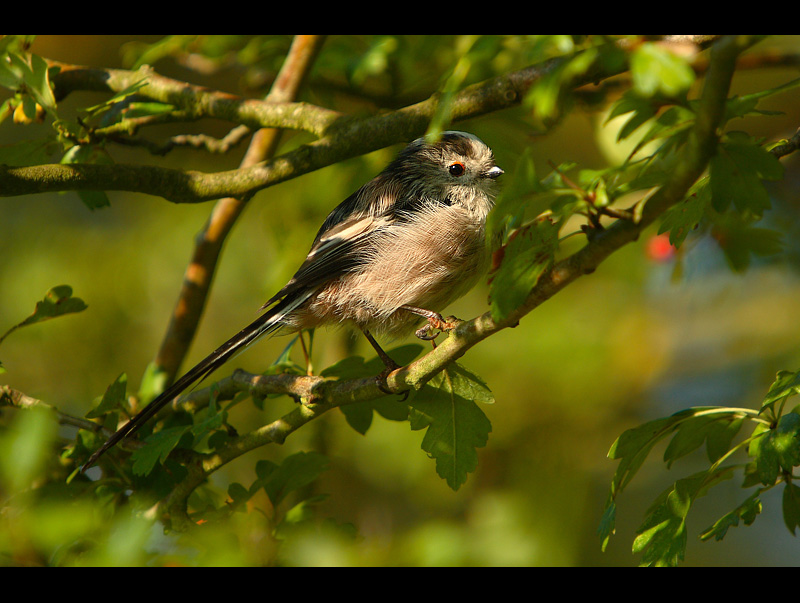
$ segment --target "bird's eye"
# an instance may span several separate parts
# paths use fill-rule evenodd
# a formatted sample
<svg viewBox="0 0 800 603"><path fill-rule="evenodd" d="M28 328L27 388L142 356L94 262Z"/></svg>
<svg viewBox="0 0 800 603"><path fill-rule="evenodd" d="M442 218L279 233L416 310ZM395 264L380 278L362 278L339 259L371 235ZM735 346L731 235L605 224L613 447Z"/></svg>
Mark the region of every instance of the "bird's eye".
<svg viewBox="0 0 800 603"><path fill-rule="evenodd" d="M451 164L448 168L449 173L453 176L458 177L464 174L465 170L464 164L459 162Z"/></svg>

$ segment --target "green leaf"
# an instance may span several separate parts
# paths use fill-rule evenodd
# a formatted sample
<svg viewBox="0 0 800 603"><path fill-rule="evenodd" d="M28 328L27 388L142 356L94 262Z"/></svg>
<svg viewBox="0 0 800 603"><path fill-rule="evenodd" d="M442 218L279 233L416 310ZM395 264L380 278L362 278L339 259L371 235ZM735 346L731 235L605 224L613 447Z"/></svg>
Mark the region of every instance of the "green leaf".
<svg viewBox="0 0 800 603"><path fill-rule="evenodd" d="M473 375L458 365L453 364L430 380L422 389L412 393L409 403L412 408L410 423L412 430L427 429L421 447L436 460L436 473L444 479L453 490L457 490L467 480L467 474L475 470L477 466L477 449L486 445L492 424L474 401L485 401L492 399L491 393L482 382L476 381Z"/></svg>
<svg viewBox="0 0 800 603"><path fill-rule="evenodd" d="M661 224L658 233L669 232L669 242L677 248L683 243L687 235L698 226L705 214L711 200L711 194L707 179L705 179L695 188L695 192L679 203L672 207L663 215Z"/></svg>
<svg viewBox="0 0 800 603"><path fill-rule="evenodd" d="M146 368L141 380L138 395L140 400L143 404L147 404L160 394L166 388L168 376L168 372L164 370L156 362L150 362Z"/></svg>
<svg viewBox="0 0 800 603"><path fill-rule="evenodd" d="M408 405L392 395L373 400L340 406L340 410L345 416L347 423L360 434L365 434L371 425L374 410L388 419L402 421L408 418ZM381 373L385 368L381 360L376 357L367 362L360 355L346 358L323 370L320 376L327 377L337 377L341 379L355 379L375 376ZM387 352L392 359L403 367L415 359L423 348L417 344L411 344L395 348Z"/></svg>
<svg viewBox="0 0 800 603"><path fill-rule="evenodd" d="M734 117L743 117L752 114L763 114L764 112L755 110L758 102L763 99L772 95L793 89L800 86L800 78L797 78L774 88L759 91L751 94L733 97L728 100L726 106L726 121Z"/></svg>
<svg viewBox="0 0 800 603"><path fill-rule="evenodd" d="M791 473L794 467L800 464L800 415L792 411L781 416L776 427L772 431L770 435L770 443L776 453L779 464L784 471Z"/></svg>
<svg viewBox="0 0 800 603"><path fill-rule="evenodd" d="M777 373L775 381L771 385L761 405L760 413L772 408L777 402L785 400L794 395L800 393L800 371L794 372L782 370Z"/></svg>
<svg viewBox="0 0 800 603"><path fill-rule="evenodd" d="M227 411L220 408L217 403L217 399L219 394L219 386L215 383L211 385L211 395L209 404L206 410L205 417L191 427L191 431L196 440L200 440L204 436L210 432L221 428L227 419Z"/></svg>
<svg viewBox="0 0 800 603"><path fill-rule="evenodd" d="M771 485L775 483L781 470L791 472L794 466L800 465L800 415L794 412L783 414L774 429L760 423L753 432L753 439L749 446L748 453L754 460L756 464L756 471L759 481L765 485Z"/></svg>
<svg viewBox="0 0 800 603"><path fill-rule="evenodd" d="M502 233L507 224L516 225L520 222L532 195L543 192L544 188L540 183L537 176L531 148L526 146L517 162L514 170L505 182L502 190L498 196L495 204L487 219L487 236L492 237ZM533 215L538 215L539 210Z"/></svg>
<svg viewBox="0 0 800 603"><path fill-rule="evenodd" d="M795 529L800 525L800 487L790 482L785 485L783 494L782 505L783 515L785 523L792 535L796 535Z"/></svg>
<svg viewBox="0 0 800 603"><path fill-rule="evenodd" d="M733 271L743 271L748 268L753 256L767 256L779 253L783 248L782 236L779 231L771 229L754 227L750 225L750 219L745 216L731 212L721 215L717 214L713 216L713 236L723 252L728 263Z"/></svg>
<svg viewBox="0 0 800 603"><path fill-rule="evenodd" d="M46 294L43 300L36 304L33 314L20 323L10 329L0 337L1 343L10 333L19 328L68 314L82 311L86 309L87 305L79 298L72 297L72 290L70 286L66 285L62 285L50 289Z"/></svg>
<svg viewBox="0 0 800 603"><path fill-rule="evenodd" d="M41 56L31 54L31 67L30 76L26 81L30 91L39 105L49 112L55 111L56 103L50 84L48 74L48 66L46 62Z"/></svg>
<svg viewBox="0 0 800 603"><path fill-rule="evenodd" d="M744 417L731 417L720 419L709 426L707 434L706 443L707 455L710 462L715 463L723 456L730 451L733 439L737 435L744 423Z"/></svg>
<svg viewBox="0 0 800 603"><path fill-rule="evenodd" d="M108 412L118 410L123 407L123 403L126 398L127 375L123 372L107 389L98 405L89 412L86 416L88 418L100 417Z"/></svg>
<svg viewBox="0 0 800 603"><path fill-rule="evenodd" d="M0 164L18 167L43 164L48 162L53 141L48 139L43 139L39 140L26 140L7 145L0 145Z"/></svg>
<svg viewBox="0 0 800 603"><path fill-rule="evenodd" d="M748 446L748 454L755 460L756 475L761 483L765 485L771 485L775 483L779 472L779 465L776 452L771 444L771 431L767 425L759 424L754 430L752 435L753 439Z"/></svg>
<svg viewBox="0 0 800 603"><path fill-rule="evenodd" d="M101 103L84 109L89 116L93 116L103 112L109 109L115 104L120 102L133 95L138 93L140 89L147 85L147 78L145 77L113 95L113 96Z"/></svg>
<svg viewBox="0 0 800 603"><path fill-rule="evenodd" d="M240 506L245 503L251 498L252 494L250 491L241 484L237 482L233 482L229 484L227 491L234 507Z"/></svg>
<svg viewBox="0 0 800 603"><path fill-rule="evenodd" d="M86 163L110 165L114 162L102 148L92 145L75 145L68 150L62 158L61 164L75 164ZM76 191L80 199L88 208L92 210L104 207L110 206L110 202L105 192L98 190L81 190Z"/></svg>
<svg viewBox="0 0 800 603"><path fill-rule="evenodd" d="M601 549L604 553L610 540L610 536L615 533L616 505L612 498L609 497L609 499L603 513L598 529L598 535L601 540Z"/></svg>
<svg viewBox="0 0 800 603"><path fill-rule="evenodd" d="M769 196L761 180L779 180L783 174L783 166L773 155L747 135L739 132L729 132L718 146L717 152L710 161L710 175L713 207L720 213L724 212L732 203L739 212L749 212L756 216L761 216L764 210L770 208Z"/></svg>
<svg viewBox="0 0 800 603"><path fill-rule="evenodd" d="M177 446L181 439L189 430L190 426L179 426L164 429L149 436L145 441L145 445L141 448L133 452L131 456L132 466L132 470L135 475L144 476L150 474L157 463L163 464L172 450Z"/></svg>
<svg viewBox="0 0 800 603"><path fill-rule="evenodd" d="M558 245L558 226L547 217L542 217L519 229L512 234L507 244L498 253L502 258L499 268L491 275L490 298L492 316L495 321L502 321L512 311L521 306L544 272L552 266Z"/></svg>
<svg viewBox="0 0 800 603"><path fill-rule="evenodd" d="M623 95L612 107L606 122L606 124L613 119L620 116L629 113L633 113L628 120L619 131L617 137L617 142L620 142L628 137L642 125L655 116L659 107L650 99L641 96L632 91L627 91Z"/></svg>
<svg viewBox="0 0 800 603"><path fill-rule="evenodd" d="M685 60L663 46L653 43L643 43L632 53L630 61L632 78L634 87L638 93L644 96L652 96L660 93L670 97L678 96L686 91L691 86L695 79L695 73Z"/></svg>
<svg viewBox="0 0 800 603"><path fill-rule="evenodd" d="M720 419L713 415L703 415L683 421L678 427L664 453L663 459L669 469L674 461L688 454L703 445L709 432L710 426Z"/></svg>
<svg viewBox="0 0 800 603"><path fill-rule="evenodd" d="M552 69L542 75L528 91L523 101L523 106L533 108L533 117L542 122L549 123L558 117L561 112L566 96L572 92L572 84L574 80L588 71L599 57L599 48L592 47L564 59Z"/></svg>
<svg viewBox="0 0 800 603"><path fill-rule="evenodd" d="M631 158L645 145L657 139L670 138L658 152L662 154L683 138L683 134L695 123L696 114L691 110L682 106L672 106L654 119L648 131L640 138L630 154Z"/></svg>
<svg viewBox="0 0 800 603"><path fill-rule="evenodd" d="M641 565L648 566L675 566L684 559L687 538L686 519L695 500L706 493L710 487L730 477L735 468L731 467L724 467L700 473L678 480L659 497L650 509L644 522L637 531L638 535L634 541L633 552L643 554Z"/></svg>
<svg viewBox="0 0 800 603"><path fill-rule="evenodd" d="M257 474L259 478L251 490L263 487L271 502L275 506L285 499L288 494L314 481L329 467L329 461L324 455L314 452L298 452L288 457L279 465L269 462L260 462L257 466Z"/></svg>
<svg viewBox="0 0 800 603"><path fill-rule="evenodd" d="M23 81L23 72L17 61L10 60L11 55L0 54L0 86L15 91L18 89ZM8 55L9 61L5 60Z"/></svg>
<svg viewBox="0 0 800 603"><path fill-rule="evenodd" d="M619 436L612 446L608 454L608 458L620 460L611 484L611 495L614 499L627 485L635 475L656 443L671 433L681 421L692 415L692 411L682 411L671 416L654 420L632 429L627 430Z"/></svg>
<svg viewBox="0 0 800 603"><path fill-rule="evenodd" d="M718 541L722 540L730 527L738 527L740 519L746 525L751 525L754 521L757 515L761 513L762 509L762 505L760 500L761 490L759 489L750 496L739 506L719 519L714 525L704 531L700 536L701 540L706 541L713 537Z"/></svg>

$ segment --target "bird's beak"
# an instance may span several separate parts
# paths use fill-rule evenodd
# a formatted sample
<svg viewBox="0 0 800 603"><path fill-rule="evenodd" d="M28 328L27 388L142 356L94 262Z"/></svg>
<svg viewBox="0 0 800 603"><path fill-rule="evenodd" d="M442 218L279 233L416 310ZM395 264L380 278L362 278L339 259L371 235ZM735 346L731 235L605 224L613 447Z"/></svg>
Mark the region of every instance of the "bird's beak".
<svg viewBox="0 0 800 603"><path fill-rule="evenodd" d="M504 173L504 170L497 166L494 166L486 172L485 171L484 176L488 178L495 179Z"/></svg>

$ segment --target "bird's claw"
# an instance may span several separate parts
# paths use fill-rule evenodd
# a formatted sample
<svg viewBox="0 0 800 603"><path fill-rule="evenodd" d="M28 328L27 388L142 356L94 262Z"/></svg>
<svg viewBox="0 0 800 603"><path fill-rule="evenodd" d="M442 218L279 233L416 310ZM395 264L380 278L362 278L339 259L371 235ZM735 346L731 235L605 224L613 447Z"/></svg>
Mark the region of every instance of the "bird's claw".
<svg viewBox="0 0 800 603"><path fill-rule="evenodd" d="M456 328L460 320L454 316L450 316L445 319L439 313L434 316L428 317L428 323L419 329L415 331L416 338L428 341L433 340L442 332L450 331ZM438 331L432 334L431 331Z"/></svg>

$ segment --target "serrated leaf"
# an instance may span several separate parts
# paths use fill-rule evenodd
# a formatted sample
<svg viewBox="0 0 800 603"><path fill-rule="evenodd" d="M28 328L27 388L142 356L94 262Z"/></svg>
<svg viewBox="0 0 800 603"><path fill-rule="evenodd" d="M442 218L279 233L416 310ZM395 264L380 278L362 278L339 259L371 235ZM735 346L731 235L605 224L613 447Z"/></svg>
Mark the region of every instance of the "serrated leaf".
<svg viewBox="0 0 800 603"><path fill-rule="evenodd" d="M237 482L233 482L229 484L227 492L234 505L237 506L247 502L252 495L243 485Z"/></svg>
<svg viewBox="0 0 800 603"><path fill-rule="evenodd" d="M538 78L528 91L523 101L523 105L533 109L533 116L540 121L547 122L557 117L560 111L564 95L570 93L572 89L571 85L575 78L581 76L593 65L599 54L599 49L595 47L573 55L561 61L555 68L548 71Z"/></svg>
<svg viewBox="0 0 800 603"><path fill-rule="evenodd" d="M46 62L41 56L31 54L31 69L29 79L26 79L26 84L36 100L38 104L48 111L55 111L56 103L50 84L48 74L48 66Z"/></svg>
<svg viewBox="0 0 800 603"><path fill-rule="evenodd" d="M653 43L644 43L637 47L631 56L630 63L634 88L643 96L652 96L660 93L670 97L682 94L691 86L695 79L694 72L685 59L673 53L664 47Z"/></svg>
<svg viewBox="0 0 800 603"><path fill-rule="evenodd" d="M782 415L777 424L770 435L770 442L776 453L779 464L784 471L791 472L795 466L800 465L800 415L793 412Z"/></svg>
<svg viewBox="0 0 800 603"><path fill-rule="evenodd" d="M741 417L737 418L719 420L709 426L706 441L707 456L710 462L714 463L731 450L733 438L737 435L744 423L744 418Z"/></svg>
<svg viewBox="0 0 800 603"><path fill-rule="evenodd" d="M791 472L794 467L800 464L800 415L791 411L783 415L773 429L763 424L759 424L753 432L753 439L749 446L748 453L754 460L759 481L765 485L774 484L781 470Z"/></svg>
<svg viewBox="0 0 800 603"><path fill-rule="evenodd" d="M502 260L498 269L491 275L490 298L492 318L496 321L501 321L512 311L521 306L544 272L552 266L555 252L558 246L558 226L545 216L515 231L502 251Z"/></svg>
<svg viewBox="0 0 800 603"><path fill-rule="evenodd" d="M476 383L466 370L454 364L435 376L421 389L412 393L409 403L412 408L410 415L410 425L413 430L427 429L421 447L436 460L436 473L444 479L453 490L457 490L467 480L467 474L474 471L478 465L477 449L486 445L491 428L491 423L475 402L476 398L483 401L490 395L481 383Z"/></svg>
<svg viewBox="0 0 800 603"><path fill-rule="evenodd" d="M773 155L747 135L731 132L726 135L726 139L718 145L717 153L710 160L710 175L713 207L722 214L732 203L739 212L749 211L756 216L761 216L764 210L771 207L769 196L761 180L777 180L783 176L783 166Z"/></svg>
<svg viewBox="0 0 800 603"><path fill-rule="evenodd" d="M10 166L20 167L43 164L49 162L50 148L52 141L47 139L39 140L26 140L7 145L0 145L0 164L4 164Z"/></svg>
<svg viewBox="0 0 800 603"><path fill-rule="evenodd" d="M288 457L278 466L262 466L263 476L259 475L258 487L263 487L273 505L277 506L289 493L314 481L329 467L329 461L324 455L314 452L298 452Z"/></svg>
<svg viewBox="0 0 800 603"><path fill-rule="evenodd" d="M606 124L613 119L620 116L628 113L632 113L629 119L620 129L617 136L617 142L620 142L628 137L642 125L655 116L658 110L658 105L654 103L651 99L639 95L632 91L627 91L612 107L606 122Z"/></svg>
<svg viewBox="0 0 800 603"><path fill-rule="evenodd" d="M674 146L681 144L685 133L694 123L696 115L692 110L682 106L672 106L654 119L649 129L640 139L630 153L630 157L634 156L646 145L655 140L665 138L669 139L659 150L659 154L664 155Z"/></svg>
<svg viewBox="0 0 800 603"><path fill-rule="evenodd" d="M800 371L794 372L783 370L777 373L775 381L771 385L761 405L760 414L771 408L778 402L800 393Z"/></svg>
<svg viewBox="0 0 800 603"><path fill-rule="evenodd" d="M151 434L145 441L145 445L133 452L131 456L132 466L132 470L135 475L144 476L150 474L157 463L163 464L172 450L177 446L184 434L188 433L190 426L179 426L164 429L158 432Z"/></svg>
<svg viewBox="0 0 800 603"><path fill-rule="evenodd" d="M700 536L701 540L705 541L713 537L718 541L722 540L730 527L738 527L740 520L746 525L751 525L754 521L756 517L762 510L762 505L759 497L762 490L757 490L740 505L735 509L725 515L716 522L711 527L706 529Z"/></svg>
<svg viewBox="0 0 800 603"><path fill-rule="evenodd" d="M85 112L90 116L96 115L109 109L115 104L124 100L128 97L138 93L141 88L147 85L147 78L143 78L113 95L102 103L86 108Z"/></svg>
<svg viewBox="0 0 800 603"><path fill-rule="evenodd" d="M795 529L800 525L800 488L791 482L785 484L782 500L782 510L785 523L792 535L796 535Z"/></svg>
<svg viewBox="0 0 800 603"><path fill-rule="evenodd" d="M663 459L669 469L674 461L688 454L703 445L709 432L710 427L719 417L706 415L696 417L683 421L678 427L663 455Z"/></svg>
<svg viewBox="0 0 800 603"><path fill-rule="evenodd" d="M707 178L703 183L696 188L695 192L679 203L672 207L664 213L658 233L669 232L669 240L672 245L677 248L682 244L688 234L697 227L704 216L711 200L711 194Z"/></svg>
<svg viewBox="0 0 800 603"><path fill-rule="evenodd" d="M98 405L87 414L87 418L93 418L101 416L110 411L119 410L122 406L126 398L127 376L124 372L118 376L118 377L107 389Z"/></svg>
<svg viewBox="0 0 800 603"><path fill-rule="evenodd" d="M755 460L755 474L760 482L765 485L769 485L774 484L779 472L779 465L776 452L772 446L770 440L771 431L767 425L759 424L754 430L752 436L753 438L748 447L748 454Z"/></svg>
<svg viewBox="0 0 800 603"><path fill-rule="evenodd" d="M61 164L75 164L86 163L108 165L114 163L106 152L101 148L91 145L74 145L62 156ZM84 204L91 210L97 209L110 206L110 202L106 193L100 190L80 190L75 192Z"/></svg>
<svg viewBox="0 0 800 603"><path fill-rule="evenodd" d="M743 117L750 114L762 114L766 112L755 110L757 103L764 98L771 96L775 94L793 89L800 86L800 77L786 83L771 89L761 90L755 93L739 96L735 96L729 99L726 104L726 112L725 121L729 120L735 117Z"/></svg>
<svg viewBox="0 0 800 603"><path fill-rule="evenodd" d="M218 384L215 383L211 385L211 395L208 407L207 406L205 417L200 421L194 424L190 429L196 440L200 439L207 434L222 427L227 419L227 411L219 407L217 403L219 392Z"/></svg>
<svg viewBox="0 0 800 603"><path fill-rule="evenodd" d="M79 298L72 297L72 289L67 285L63 285L52 288L48 291L42 301L37 302L33 313L23 321L10 329L0 337L1 343L10 333L19 328L68 314L82 311L86 309L87 305Z"/></svg>
<svg viewBox="0 0 800 603"><path fill-rule="evenodd" d="M533 194L543 192L544 188L540 183L538 179L531 149L527 146L520 156L513 171L505 181L503 188L497 198L494 206L487 219L487 236L492 237L497 234L501 234L506 225L516 225L522 218Z"/></svg>
<svg viewBox="0 0 800 603"><path fill-rule="evenodd" d="M371 425L374 411L391 420L406 420L408 415L408 405L393 396L386 396L379 399L340 406L339 410L344 414L348 424L359 433L365 434ZM367 362L361 356L353 356L344 359L320 372L322 377L337 377L341 379L351 379L364 378L377 375L385 368L381 360L376 357ZM391 358L401 366L405 366L417 357L423 347L417 344L410 344L392 349L387 352Z"/></svg>
<svg viewBox="0 0 800 603"><path fill-rule="evenodd" d="M611 536L615 531L616 509L616 505L612 499L609 499L600 521L598 528L598 535L601 540L601 550L605 552Z"/></svg>
<svg viewBox="0 0 800 603"><path fill-rule="evenodd" d="M678 480L657 501L651 508L644 522L637 531L638 535L634 541L633 552L643 554L641 565L648 566L675 566L684 559L687 538L686 519L695 500L707 493L708 489L723 480L730 478L734 467L724 467L700 473Z"/></svg>

